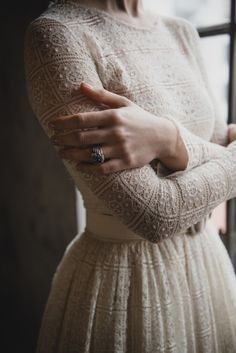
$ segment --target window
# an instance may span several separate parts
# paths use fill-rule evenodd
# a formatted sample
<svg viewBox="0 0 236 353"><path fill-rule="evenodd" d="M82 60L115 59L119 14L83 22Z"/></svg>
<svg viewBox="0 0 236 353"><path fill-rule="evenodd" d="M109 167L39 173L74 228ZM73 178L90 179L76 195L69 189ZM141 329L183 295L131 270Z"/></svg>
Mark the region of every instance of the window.
<svg viewBox="0 0 236 353"><path fill-rule="evenodd" d="M186 18L196 26L202 39L202 49L212 90L218 104L218 108L223 117L230 123L236 123L236 58L235 53L236 29L235 24L236 20L235 11L235 4L236 0L145 0L144 4L147 9L166 15L172 15ZM229 252L235 268L236 268L236 201L232 200L226 204L221 205L214 211L213 218L222 233L226 233L227 236L222 237Z"/></svg>

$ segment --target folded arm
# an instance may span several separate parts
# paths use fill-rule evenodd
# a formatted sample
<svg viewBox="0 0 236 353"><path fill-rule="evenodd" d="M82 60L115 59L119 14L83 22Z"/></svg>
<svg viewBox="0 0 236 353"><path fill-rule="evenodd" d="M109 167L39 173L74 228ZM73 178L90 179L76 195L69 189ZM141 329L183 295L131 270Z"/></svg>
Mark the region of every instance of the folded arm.
<svg viewBox="0 0 236 353"><path fill-rule="evenodd" d="M181 175L172 176L165 178L158 177L150 165L140 168L102 176L81 173L70 163L64 163L78 185L81 179L86 182L95 195L103 201L118 218L131 229L149 241L156 242L164 238L173 236L178 232L186 229L199 221L223 201L235 197L236 193L236 144L232 143L228 148L223 148L219 154L208 162ZM57 117L82 112L100 110L96 105L78 93L75 97L74 93L79 87L82 80L98 87L103 87L98 75L97 67L86 47L86 33L81 33L81 40L76 39L71 31L64 25L54 20L46 19L41 19L34 22L27 31L25 56L26 70L29 95L33 109L48 136L52 134L48 126L49 122Z"/></svg>

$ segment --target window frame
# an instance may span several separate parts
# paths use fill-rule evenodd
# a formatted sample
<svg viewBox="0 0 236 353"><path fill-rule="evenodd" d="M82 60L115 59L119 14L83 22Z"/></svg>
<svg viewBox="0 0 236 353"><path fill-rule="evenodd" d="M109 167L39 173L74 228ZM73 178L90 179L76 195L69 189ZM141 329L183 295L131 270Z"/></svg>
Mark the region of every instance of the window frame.
<svg viewBox="0 0 236 353"><path fill-rule="evenodd" d="M202 38L228 34L230 36L229 59L229 80L228 103L228 123L236 123L236 0L231 0L231 8L230 21L226 23L203 27L199 27L198 30L200 37ZM227 202L227 230L226 235L223 236L223 239L232 261L235 271L236 269L236 198Z"/></svg>

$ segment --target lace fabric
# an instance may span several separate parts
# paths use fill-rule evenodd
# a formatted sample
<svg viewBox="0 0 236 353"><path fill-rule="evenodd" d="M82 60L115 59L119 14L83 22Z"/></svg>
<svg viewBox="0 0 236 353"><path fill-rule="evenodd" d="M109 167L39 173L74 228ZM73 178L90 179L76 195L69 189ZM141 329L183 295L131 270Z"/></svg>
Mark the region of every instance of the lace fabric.
<svg viewBox="0 0 236 353"><path fill-rule="evenodd" d="M172 236L179 232L192 226L200 221L222 202L236 196L235 176L236 170L235 143L226 148L220 147L188 132L175 117L176 123L182 133L189 155L188 173L174 175L164 179L157 176L152 167L148 165L142 168L99 177L80 173L70 163L65 163L79 188L81 177L97 197L103 201L113 214L136 233L153 242ZM48 121L58 115L64 115L77 112L96 110L95 106L79 95L72 94L83 80L100 87L102 83L96 68L96 60L85 46L91 44L92 39L88 37L87 32L82 32L83 41L75 41L77 33L57 20L42 18L34 23L30 35L33 42L31 46L34 55L38 55L38 62L36 68L30 68L29 66L36 63L32 60L32 55L28 56L29 78L30 92L33 106L36 114L46 129ZM189 101L196 99L195 95L191 96L189 91ZM209 115L212 108L205 103ZM153 102L152 112L157 104ZM42 104L39 100L39 93L41 94ZM186 28L185 23L180 24ZM104 62L104 57L100 64Z"/></svg>
<svg viewBox="0 0 236 353"><path fill-rule="evenodd" d="M155 28L151 30L143 30L126 26L107 17L101 12L81 6L76 2L61 2L52 6L29 26L26 36L25 54L26 74L30 100L35 113L48 136L52 133L48 127L48 122L56 117L73 113L99 110L97 106L78 91L81 80L125 96L156 116L163 116L171 120L179 130L188 152L189 160L188 167L184 172L160 174L161 166L156 162L143 167L103 176L88 175L77 171L73 163L63 162L83 195L89 211L95 203L98 209L106 209L129 230L141 237L137 244L106 245L107 255L113 246L119 266L109 264L111 293L103 288L102 283L109 287L109 279L104 279L100 241L85 236L76 246L72 245L58 270L46 311L38 352L146 352L207 352L233 352L236 348L235 338L236 324L230 312L236 312L235 300L231 298L236 293L235 279L230 262L219 240L206 240L210 233L214 232L205 220L213 209L222 202L236 196L236 142L225 147L227 140L227 125L215 113L205 77L196 30L185 20L158 16ZM129 252L131 261L137 261L130 252L135 246L139 248L140 262L144 266L148 257L153 264L159 252L161 268L165 273L158 279L158 270L150 265L145 273L143 267L121 270ZM201 262L205 242L211 247L204 254L214 257L214 250L220 254L223 267L228 274L226 280L218 267L216 274L209 260L207 269L196 270L197 262ZM217 284L217 274L221 279L221 295L227 287L231 297L227 306L229 311L222 321L227 329L228 344L219 333L223 326L219 318L226 300L213 295L211 291ZM94 264L89 266L89 271L96 271L88 280L86 272L89 249L94 249ZM124 290L116 293L117 305L109 309L109 298L120 284L124 283ZM177 270L169 266L167 253L177 252L174 260ZM178 246L189 265L185 272L181 260L178 256ZM105 342L101 331L107 332L110 324L110 342ZM76 279L75 274L79 262L83 274ZM133 294L129 297L135 285L139 286L137 297ZM199 251L197 256L192 255L193 243ZM137 306L133 316L128 320L130 309ZM81 311L81 320L73 311L73 307ZM115 274L117 267L124 275L118 278ZM206 283L201 286L201 276L204 272ZM174 322L180 316L180 330ZM87 281L89 289L79 285ZM110 319L106 316L104 307L111 314ZM156 308L152 315L148 308ZM168 302L174 305L169 311ZM195 329L195 325L199 331L199 338ZM64 282L65 288L59 293ZM194 280L189 282L187 275ZM99 297L102 302L100 311ZM185 298L181 296L189 291ZM50 337L45 333L50 330ZM132 339L135 335L137 343Z"/></svg>

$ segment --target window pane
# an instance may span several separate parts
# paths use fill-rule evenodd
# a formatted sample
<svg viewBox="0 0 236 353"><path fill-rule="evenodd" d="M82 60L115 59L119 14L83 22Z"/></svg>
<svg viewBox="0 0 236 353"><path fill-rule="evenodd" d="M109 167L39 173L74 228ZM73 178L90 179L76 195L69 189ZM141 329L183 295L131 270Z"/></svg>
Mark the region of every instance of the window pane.
<svg viewBox="0 0 236 353"><path fill-rule="evenodd" d="M84 232L86 225L86 208L85 210L83 199L81 194L77 188L75 188L76 196L76 204L77 220L77 224L78 234L82 234Z"/></svg>
<svg viewBox="0 0 236 353"><path fill-rule="evenodd" d="M186 18L190 21L195 25L199 27L213 25L230 21L230 0L144 0L144 4L146 8L151 9L162 14L173 15Z"/></svg>
<svg viewBox="0 0 236 353"><path fill-rule="evenodd" d="M229 76L229 51L230 39L229 35L220 35L222 36L206 37L201 39L202 50L210 84L212 90L217 104L217 109L219 110L219 114L224 117L225 120L227 120L228 105L228 98Z"/></svg>

